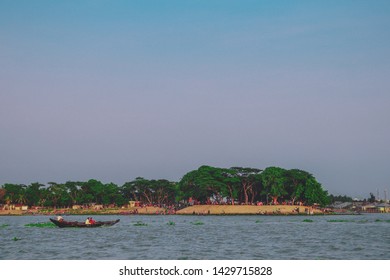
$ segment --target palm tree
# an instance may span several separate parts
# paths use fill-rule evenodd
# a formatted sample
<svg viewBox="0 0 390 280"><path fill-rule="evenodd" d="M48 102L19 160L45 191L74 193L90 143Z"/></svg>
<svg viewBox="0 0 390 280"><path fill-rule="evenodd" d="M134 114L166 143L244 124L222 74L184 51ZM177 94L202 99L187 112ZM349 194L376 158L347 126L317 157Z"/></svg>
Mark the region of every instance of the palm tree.
<svg viewBox="0 0 390 280"><path fill-rule="evenodd" d="M27 199L26 198L24 193L20 193L18 196L17 200L15 201L18 203L22 205L26 204Z"/></svg>

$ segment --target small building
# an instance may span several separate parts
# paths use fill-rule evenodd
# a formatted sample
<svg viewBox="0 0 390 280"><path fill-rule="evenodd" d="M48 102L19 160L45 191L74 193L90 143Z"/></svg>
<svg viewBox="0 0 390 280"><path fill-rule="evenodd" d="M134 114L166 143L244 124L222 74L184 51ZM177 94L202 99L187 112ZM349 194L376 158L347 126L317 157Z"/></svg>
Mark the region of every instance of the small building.
<svg viewBox="0 0 390 280"><path fill-rule="evenodd" d="M390 213L390 204L388 203L379 203L381 204L377 204L376 207L378 211L378 212L383 213Z"/></svg>
<svg viewBox="0 0 390 280"><path fill-rule="evenodd" d="M14 210L20 210L18 211L22 210L23 205L21 204L17 204L14 206Z"/></svg>
<svg viewBox="0 0 390 280"><path fill-rule="evenodd" d="M129 206L130 208L135 207L140 207L140 201L129 201Z"/></svg>
<svg viewBox="0 0 390 280"><path fill-rule="evenodd" d="M361 208L363 212L372 213L377 213L378 211L378 210L375 204L369 204L367 205L363 205Z"/></svg>

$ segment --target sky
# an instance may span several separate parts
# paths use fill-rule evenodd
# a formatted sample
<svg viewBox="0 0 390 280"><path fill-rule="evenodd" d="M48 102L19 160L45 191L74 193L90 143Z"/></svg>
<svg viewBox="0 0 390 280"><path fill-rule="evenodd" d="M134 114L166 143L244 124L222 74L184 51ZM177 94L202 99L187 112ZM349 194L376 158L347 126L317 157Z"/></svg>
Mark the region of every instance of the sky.
<svg viewBox="0 0 390 280"><path fill-rule="evenodd" d="M188 172L204 165L223 167L237 166L263 168L274 166L303 169L313 174L330 194L367 198L371 192L383 198L385 188L390 193L390 1L250 1L210 0L48 1L0 0L0 185L5 183L60 182L94 179L122 184L139 176L149 179L166 179L177 181Z"/></svg>

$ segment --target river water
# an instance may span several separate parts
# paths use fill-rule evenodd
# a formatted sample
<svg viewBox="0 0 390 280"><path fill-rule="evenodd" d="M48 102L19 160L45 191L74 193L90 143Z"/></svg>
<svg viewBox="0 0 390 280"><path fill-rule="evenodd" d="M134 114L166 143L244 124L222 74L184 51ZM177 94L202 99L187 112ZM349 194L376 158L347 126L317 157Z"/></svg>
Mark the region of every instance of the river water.
<svg viewBox="0 0 390 280"><path fill-rule="evenodd" d="M176 216L94 216L95 220L103 221L121 219L119 223L111 227L99 228L72 228L26 227L30 223L44 223L49 221L47 216L24 216L16 217L6 216L0 217L0 259L7 260L45 260L49 259L60 260L108 260L136 259L141 260L158 259L162 260L193 259L232 259L245 260L249 259L310 260L332 259L355 260L390 260L390 214L368 214L353 216ZM85 221L86 216L63 216L67 220Z"/></svg>

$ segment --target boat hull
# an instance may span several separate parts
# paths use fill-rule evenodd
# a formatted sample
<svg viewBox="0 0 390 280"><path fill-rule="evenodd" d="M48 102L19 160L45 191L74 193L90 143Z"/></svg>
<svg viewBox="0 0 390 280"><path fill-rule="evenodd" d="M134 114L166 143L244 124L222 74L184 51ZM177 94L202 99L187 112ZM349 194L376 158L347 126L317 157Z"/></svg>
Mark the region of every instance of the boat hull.
<svg viewBox="0 0 390 280"><path fill-rule="evenodd" d="M93 224L86 224L82 222L72 221L60 221L50 218L50 221L54 223L57 226L61 228L70 227L90 228L106 226L111 226L119 222L121 220L119 219L118 219L114 221L109 221L99 222L101 221L96 222Z"/></svg>

